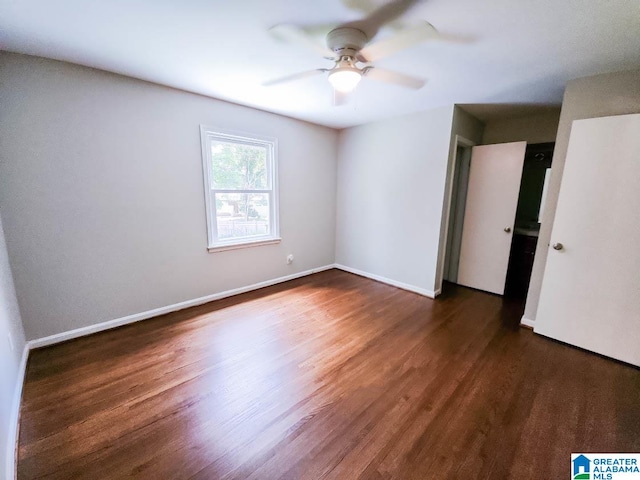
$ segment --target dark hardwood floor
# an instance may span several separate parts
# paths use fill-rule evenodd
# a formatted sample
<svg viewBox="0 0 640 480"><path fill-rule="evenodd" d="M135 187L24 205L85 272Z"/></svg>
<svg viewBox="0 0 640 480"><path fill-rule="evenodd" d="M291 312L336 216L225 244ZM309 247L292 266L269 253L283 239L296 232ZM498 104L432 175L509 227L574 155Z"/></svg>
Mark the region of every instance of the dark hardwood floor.
<svg viewBox="0 0 640 480"><path fill-rule="evenodd" d="M640 370L538 336L517 326L522 305L453 285L436 301L334 269L330 271L32 352L24 389L19 446L18 478L161 479L507 479L568 478L571 452L640 452Z"/></svg>

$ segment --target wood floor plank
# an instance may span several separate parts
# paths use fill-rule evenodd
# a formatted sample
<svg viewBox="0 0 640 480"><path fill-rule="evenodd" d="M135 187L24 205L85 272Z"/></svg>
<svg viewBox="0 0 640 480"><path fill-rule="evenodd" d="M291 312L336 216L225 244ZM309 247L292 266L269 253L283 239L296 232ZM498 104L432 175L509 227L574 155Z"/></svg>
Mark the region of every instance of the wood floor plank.
<svg viewBox="0 0 640 480"><path fill-rule="evenodd" d="M566 478L571 451L640 451L640 370L538 336L518 326L522 304L450 284L437 301L344 272L333 270L31 352L21 408L18 478L80 479L159 478L184 479L484 479L535 478L543 471L546 478Z"/></svg>

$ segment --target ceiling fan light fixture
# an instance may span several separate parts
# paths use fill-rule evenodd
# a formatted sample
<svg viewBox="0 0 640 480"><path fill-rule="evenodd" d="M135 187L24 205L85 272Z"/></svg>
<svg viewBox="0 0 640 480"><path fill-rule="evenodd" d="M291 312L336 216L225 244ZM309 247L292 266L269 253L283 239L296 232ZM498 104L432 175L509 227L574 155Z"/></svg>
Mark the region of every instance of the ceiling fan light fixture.
<svg viewBox="0 0 640 480"><path fill-rule="evenodd" d="M358 70L349 68L338 68L331 71L328 76L328 79L334 89L342 93L348 93L354 90L362 78L362 74Z"/></svg>

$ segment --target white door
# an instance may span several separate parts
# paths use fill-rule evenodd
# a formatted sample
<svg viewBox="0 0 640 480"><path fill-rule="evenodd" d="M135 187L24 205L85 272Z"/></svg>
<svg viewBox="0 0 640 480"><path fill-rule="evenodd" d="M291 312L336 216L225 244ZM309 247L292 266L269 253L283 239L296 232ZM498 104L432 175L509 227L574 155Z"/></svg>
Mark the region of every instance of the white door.
<svg viewBox="0 0 640 480"><path fill-rule="evenodd" d="M640 366L640 114L574 121L572 128L556 212L535 325L535 332L611 357Z"/></svg>
<svg viewBox="0 0 640 480"><path fill-rule="evenodd" d="M474 288L502 295L504 290L519 193L526 146L526 142L508 143L473 147L472 152L461 245L457 283Z"/></svg>

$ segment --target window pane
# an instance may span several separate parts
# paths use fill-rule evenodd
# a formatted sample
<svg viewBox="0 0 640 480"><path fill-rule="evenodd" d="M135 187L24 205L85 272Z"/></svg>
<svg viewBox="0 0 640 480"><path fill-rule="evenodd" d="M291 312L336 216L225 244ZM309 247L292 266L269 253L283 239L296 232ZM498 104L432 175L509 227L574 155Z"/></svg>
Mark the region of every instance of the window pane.
<svg viewBox="0 0 640 480"><path fill-rule="evenodd" d="M212 188L217 189L237 189L241 190L256 189L269 189L268 180L267 157L267 148L263 146L247 145L236 143L227 143L220 141L211 141L213 169Z"/></svg>
<svg viewBox="0 0 640 480"><path fill-rule="evenodd" d="M271 223L270 219L269 194L263 193L256 194L248 193L215 193L218 240L222 241L233 239L269 235L271 231L270 227Z"/></svg>

